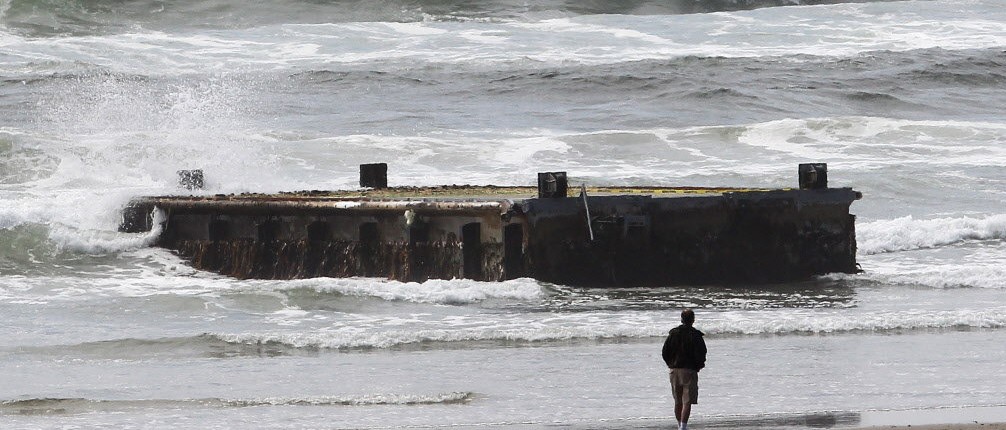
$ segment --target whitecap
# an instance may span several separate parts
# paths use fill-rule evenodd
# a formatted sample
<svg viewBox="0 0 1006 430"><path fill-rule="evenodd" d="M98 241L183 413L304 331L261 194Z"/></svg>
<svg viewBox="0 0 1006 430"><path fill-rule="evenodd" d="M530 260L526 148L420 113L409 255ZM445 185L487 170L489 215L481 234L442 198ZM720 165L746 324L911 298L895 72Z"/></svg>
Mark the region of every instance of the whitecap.
<svg viewBox="0 0 1006 430"><path fill-rule="evenodd" d="M378 298L390 301L405 301L419 303L448 304L457 305L476 303L495 299L502 300L537 301L544 297L545 293L538 282L527 278L500 282L480 282L460 279L452 280L444 280L432 279L422 283L391 281L380 279L356 278L344 279L330 278L307 279L271 285L278 290L288 290L292 288L310 288L319 292Z"/></svg>
<svg viewBox="0 0 1006 430"><path fill-rule="evenodd" d="M856 226L857 234L858 250L861 255L869 255L881 253L929 248L954 244L969 240L1006 239L1006 213L979 217L966 216L925 219L916 219L911 216L860 223Z"/></svg>

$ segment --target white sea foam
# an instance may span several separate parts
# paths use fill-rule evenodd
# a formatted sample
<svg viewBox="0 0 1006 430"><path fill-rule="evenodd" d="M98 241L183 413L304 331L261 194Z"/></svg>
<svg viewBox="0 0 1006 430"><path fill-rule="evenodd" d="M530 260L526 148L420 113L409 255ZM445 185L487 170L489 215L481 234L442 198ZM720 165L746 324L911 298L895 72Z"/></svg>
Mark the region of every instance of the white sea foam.
<svg viewBox="0 0 1006 430"><path fill-rule="evenodd" d="M161 234L166 216L163 211L155 209L152 215L152 227L150 231L142 233L122 233L99 230L80 230L61 224L55 225L50 228L49 239L62 247L73 251L91 254L103 254L127 251L151 246Z"/></svg>
<svg viewBox="0 0 1006 430"><path fill-rule="evenodd" d="M249 90L243 83L224 78L160 85L146 85L127 78L99 75L55 81L57 89L41 97L33 112L50 129L61 131L55 136L49 132L5 128L3 133L13 135L14 156L23 158L35 153L44 154L45 160L27 162L24 172L15 170L17 182L7 190L0 190L5 203L0 208L0 228L8 228L27 223L44 224L52 226L52 239L65 248L91 253L102 253L142 246L150 240L114 234L122 207L134 196L177 193L175 170L203 168L207 174L206 192L277 191L298 180L283 181L284 176L265 178L260 173L283 155L268 153L257 133L244 133L246 97Z"/></svg>
<svg viewBox="0 0 1006 430"><path fill-rule="evenodd" d="M856 228L859 253L865 255L936 247L954 244L969 240L1006 239L1006 213L981 217L950 217L926 219L919 219L909 216L893 219L859 223Z"/></svg>
<svg viewBox="0 0 1006 430"><path fill-rule="evenodd" d="M10 229L26 223L39 222L45 222L48 217L48 211L43 208L36 205L28 205L23 200L17 199L7 199L3 199L5 205L0 210L0 229Z"/></svg>
<svg viewBox="0 0 1006 430"><path fill-rule="evenodd" d="M376 22L325 24L286 24L234 30L207 31L199 35L156 32L9 41L9 49L27 62L68 58L126 73L157 74L289 68L320 68L336 63L347 64L395 60L407 63L428 62L486 66L530 60L547 64L593 64L679 57L692 55L721 57L815 55L850 55L877 50L904 51L929 48L958 49L992 48L1006 45L1006 33L1001 16L970 17L943 1L918 3L919 13L906 13L901 6L880 2L834 5L811 8L774 8L714 14L668 15L619 15L585 16L534 21L431 21L403 23Z"/></svg>
<svg viewBox="0 0 1006 430"><path fill-rule="evenodd" d="M523 148L526 144L539 141L547 143L529 162L541 162L557 151L555 157L567 165L574 164L579 175L610 179L635 176L681 185L680 178L691 176L715 176L716 181L697 185L728 185L721 181L736 181L739 173L747 183L728 183L737 186L786 186L792 183L795 165L810 160L826 160L839 178L858 181L842 185L861 188L865 185L855 173L866 170L893 181L884 169L899 173L906 169L939 169L942 175L988 166L990 159L1006 158L1006 147L1000 144L1006 137L1006 127L998 123L963 121L924 121L852 116L818 118L787 119L740 125L624 130L605 130L583 133L566 133L548 130L537 130L541 137L524 142L517 139L500 139L500 148ZM495 163L519 165L516 158L506 156L499 148ZM617 160L607 156L603 148L618 147L623 156ZM985 187L988 194L998 193L993 179ZM969 183L990 178L960 177ZM625 159L632 159L631 163L616 164ZM726 145L731 151L721 150Z"/></svg>
<svg viewBox="0 0 1006 430"><path fill-rule="evenodd" d="M839 161L845 166L875 168L900 165L907 163L976 166L988 165L988 160L1006 156L1006 150L999 144L1006 134L1006 127L998 123L955 121L923 121L870 117L831 117L823 118L787 119L748 125L738 138L738 142L768 151L760 156L770 160L822 160Z"/></svg>
<svg viewBox="0 0 1006 430"><path fill-rule="evenodd" d="M893 273L882 271L871 272L867 277L888 284L919 285L942 289L953 288L980 288L1006 290L1006 259L995 259L993 260L973 263L953 264L912 265L908 267L902 267L900 271Z"/></svg>
<svg viewBox="0 0 1006 430"><path fill-rule="evenodd" d="M464 184L529 185L537 171L554 166L558 159L571 161L566 153L570 146L561 140L562 134L546 130L532 130L495 137L475 136L465 133L430 136L351 135L307 140L283 149L284 153L279 156L298 163L296 178L286 178L287 182L298 178L302 183L321 186L327 183L336 188L354 187L358 179L354 170L357 164L380 158L396 166L392 180L415 185L437 185L459 183L457 172L464 171ZM333 145L344 149L338 152L330 151ZM337 166L344 166L343 170L336 170Z"/></svg>
<svg viewBox="0 0 1006 430"><path fill-rule="evenodd" d="M664 336L673 323L667 312L591 312L564 314L521 314L453 316L440 319L431 316L415 315L397 320L383 319L377 321L357 320L311 329L301 326L295 331L216 333L210 335L227 342L250 344L273 343L296 348L388 348L427 343L488 342L527 342L598 341L606 339L648 338ZM924 309L878 310L851 312L846 309L804 309L704 312L699 328L708 335L813 334L968 328L1006 328L1006 307L994 306L985 308L945 310Z"/></svg>
<svg viewBox="0 0 1006 430"><path fill-rule="evenodd" d="M1006 290L1006 248L993 242L982 242L961 246L926 249L922 252L903 253L899 252L884 253L862 256L859 260L864 270L862 274L850 275L828 275L836 279L846 279L851 281L864 280L885 286L907 286L913 288L923 287L938 289L969 288L1000 290Z"/></svg>
<svg viewBox="0 0 1006 430"><path fill-rule="evenodd" d="M776 334L799 333L836 333L862 331L879 332L894 330L940 329L964 327L977 328L1000 328L1006 326L1006 308L1000 306L983 309L943 311L926 309L874 312L859 314L853 314L830 311L823 312L794 310L786 312L774 312L770 315L760 313L728 312L704 323L702 328L709 334Z"/></svg>
<svg viewBox="0 0 1006 430"><path fill-rule="evenodd" d="M46 226L50 233L50 239L66 249L88 252L89 249L98 253L120 249L132 249L136 247L127 244L131 236L114 234L119 222L121 208L136 191L129 189L86 189L85 184L77 184L75 188L67 188L61 183L51 183L41 184L46 180L33 183L34 189L30 192L18 193L4 199L4 207L0 207L0 229L8 229L23 225L37 225Z"/></svg>
<svg viewBox="0 0 1006 430"><path fill-rule="evenodd" d="M97 299L103 303L109 298L126 298L164 296L183 298L191 297L210 302L220 296L222 292L236 289L238 281L231 279L220 279L201 273L193 273L192 269L180 265L180 270L175 271L170 268L155 271L145 267L102 271L103 266L70 276L39 276L18 279L4 278L0 287L5 293L0 296L10 303L22 301L43 303L88 301ZM88 279L84 283L81 279Z"/></svg>
<svg viewBox="0 0 1006 430"><path fill-rule="evenodd" d="M8 278L0 296L13 300L34 300L39 298L65 300L77 300L92 297L142 297L156 295L169 295L181 297L199 297L224 308L238 309L244 306L259 306L254 303L235 303L232 295L269 298L268 303L280 306L292 291L305 289L326 295L340 295L394 302L460 306L490 302L519 303L536 303L547 296L543 286L534 280L525 278L499 282L479 282L468 280L430 280L423 283L391 281L377 278L317 278L294 280L240 280L194 269L179 257L163 249L145 248L159 233L124 234L95 231L80 232L62 228L53 240L59 245L76 252L91 254L119 253L120 257L128 258L129 265L113 265L88 268L87 283L75 282L73 277L56 276L16 279ZM298 323L316 316L295 307L286 307L274 311L268 306L262 310L267 312L271 321L284 324Z"/></svg>
<svg viewBox="0 0 1006 430"><path fill-rule="evenodd" d="M384 300L457 305L475 303L497 299L502 300L535 301L542 299L545 295L539 282L529 279L520 279L501 282L478 282L467 280L429 280L423 283L390 281L361 278L342 279L322 278L286 282L279 284L271 284L273 289L286 290L293 288L310 288L320 292L379 298Z"/></svg>
<svg viewBox="0 0 1006 430"><path fill-rule="evenodd" d="M20 414L34 413L38 414L54 411L80 413L97 411L106 412L122 409L153 408L230 407L277 406L362 406L385 405L416 405L465 403L473 399L476 394L469 392L448 392L429 394L369 394L334 396L240 398L162 399L140 399L120 400L73 398L20 398L0 401L0 410L13 409Z"/></svg>
<svg viewBox="0 0 1006 430"><path fill-rule="evenodd" d="M468 402L474 397L474 393L468 392L451 392L449 393L423 394L368 394L352 396L325 396L303 397L273 397L258 399L229 399L223 400L224 403L235 406L286 405L310 405L314 406L333 405L358 406L377 405L411 405L434 404L450 404Z"/></svg>
<svg viewBox="0 0 1006 430"><path fill-rule="evenodd" d="M610 329L600 333L593 327L582 326L561 328L549 327L507 328L479 327L461 327L421 328L412 323L413 328L370 330L353 329L319 332L306 332L240 333L216 333L215 336L227 342L242 343L277 343L298 348L386 348L423 343L466 342L492 341L499 342L539 342L584 339L598 339L624 337L649 337L660 330L646 330L624 327L620 330Z"/></svg>
<svg viewBox="0 0 1006 430"><path fill-rule="evenodd" d="M870 117L832 117L826 118L772 121L745 125L627 130L603 130L575 133L559 130L535 129L489 137L464 133L430 136L353 135L312 140L290 149L291 159L302 160L302 171L330 178L339 174L326 167L343 161L329 157L323 151L306 152L335 145L349 149L348 154L364 153L376 158L401 161L395 175L408 183L435 184L456 180L455 172L462 169L471 183L526 184L535 172L562 163L578 176L616 182L645 178L648 184L764 186L783 186L791 184L795 164L809 160L826 160L842 172L858 169L879 169L894 165L946 163L966 166L987 164L989 155L1004 151L995 144L1006 132L1000 124L957 122L909 121ZM693 175L716 176L714 180L730 182L681 183L679 179ZM613 159L605 151L613 146L619 148L621 156ZM344 174L337 182L352 183L353 176ZM953 142L939 136L940 130L953 135ZM746 183L738 182L737 173L745 175ZM731 145L731 152L721 151L722 145Z"/></svg>

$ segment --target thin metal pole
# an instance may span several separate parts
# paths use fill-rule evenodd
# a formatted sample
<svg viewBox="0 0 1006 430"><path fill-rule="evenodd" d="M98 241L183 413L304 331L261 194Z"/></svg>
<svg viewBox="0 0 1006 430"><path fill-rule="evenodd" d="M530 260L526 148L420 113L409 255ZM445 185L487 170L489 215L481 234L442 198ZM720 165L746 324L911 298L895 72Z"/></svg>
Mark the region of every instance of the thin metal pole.
<svg viewBox="0 0 1006 430"><path fill-rule="evenodd" d="M589 234L590 240L593 241L594 237L591 220L589 208L587 202L587 193L586 188L584 183L581 183L581 195L585 209L586 213L586 218Z"/></svg>

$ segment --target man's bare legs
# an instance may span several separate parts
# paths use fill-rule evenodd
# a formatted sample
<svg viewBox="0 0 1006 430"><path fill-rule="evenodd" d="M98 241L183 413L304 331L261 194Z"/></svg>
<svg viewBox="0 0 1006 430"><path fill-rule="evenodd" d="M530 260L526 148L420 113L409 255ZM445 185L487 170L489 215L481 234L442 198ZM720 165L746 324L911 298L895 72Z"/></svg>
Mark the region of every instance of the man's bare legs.
<svg viewBox="0 0 1006 430"><path fill-rule="evenodd" d="M678 419L678 430L688 430L688 418L691 414L691 402L681 402L681 405L674 405L674 417Z"/></svg>

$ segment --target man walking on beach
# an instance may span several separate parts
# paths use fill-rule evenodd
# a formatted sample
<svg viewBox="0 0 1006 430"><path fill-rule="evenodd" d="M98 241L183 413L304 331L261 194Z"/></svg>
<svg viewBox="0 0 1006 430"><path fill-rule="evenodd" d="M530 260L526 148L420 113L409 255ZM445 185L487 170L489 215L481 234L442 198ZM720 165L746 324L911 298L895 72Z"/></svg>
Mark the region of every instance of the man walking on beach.
<svg viewBox="0 0 1006 430"><path fill-rule="evenodd" d="M690 309L684 309L681 313L681 325L671 330L662 348L662 357L670 370L670 381L675 404L675 416L678 422L679 430L686 430L692 404L697 404L698 396L698 372L704 367L707 351L702 332L692 327L695 317L694 312Z"/></svg>

